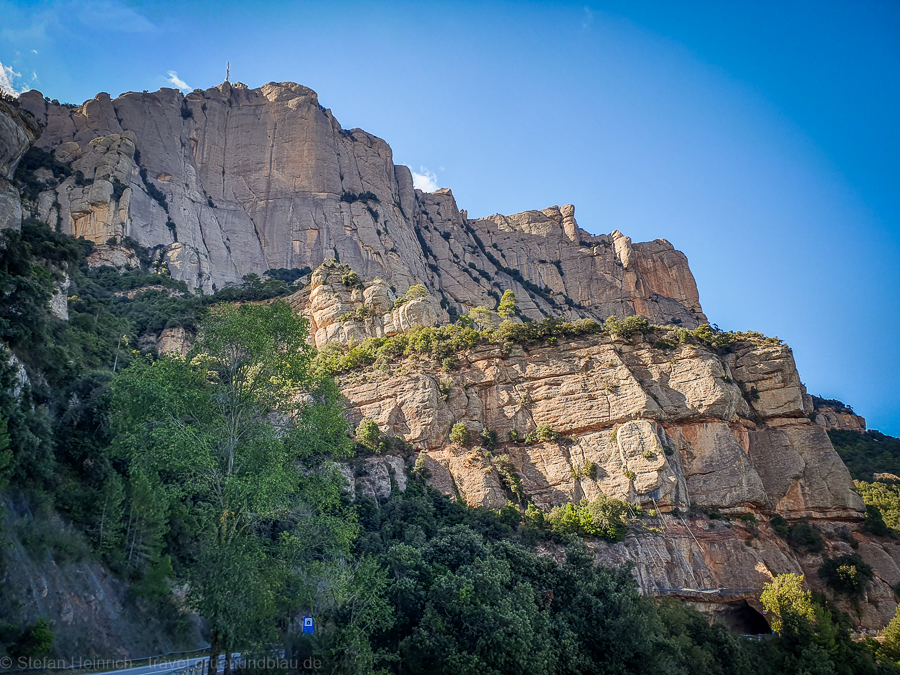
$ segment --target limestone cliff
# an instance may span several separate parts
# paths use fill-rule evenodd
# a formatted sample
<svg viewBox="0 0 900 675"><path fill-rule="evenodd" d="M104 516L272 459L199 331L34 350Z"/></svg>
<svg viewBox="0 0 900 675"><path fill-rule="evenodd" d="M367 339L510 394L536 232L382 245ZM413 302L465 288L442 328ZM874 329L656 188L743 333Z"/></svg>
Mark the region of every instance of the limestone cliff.
<svg viewBox="0 0 900 675"><path fill-rule="evenodd" d="M882 627L897 609L892 587L900 578L896 545L871 541L857 529L865 507L824 429L810 420L809 398L801 384L790 348L773 340L745 340L724 354L691 343L663 350L646 341L630 341L604 336L590 336L530 347L481 345L459 356L460 369L446 373L439 364L413 357L379 368L352 372L340 378L352 423L371 418L385 434L402 437L417 448L436 488L471 505L497 509L514 498L491 457L507 454L531 502L544 509L604 493L657 512L646 528L634 531L620 544L593 542L599 562L635 562L636 576L646 593L676 595L714 613L726 613L741 602L756 603L763 584L784 571L805 572L815 587L822 554L799 554L775 534L768 521L774 514L814 523L830 539L825 554L849 553L851 537L878 575L857 618L866 627ZM452 425L462 421L478 439L482 430L497 432L497 448L461 447L448 440ZM512 430L521 438L545 424L561 437L527 444L508 441ZM746 516L729 522L703 517L698 511Z"/></svg>
<svg viewBox="0 0 900 675"><path fill-rule="evenodd" d="M392 292L401 294L414 284L423 283L437 300L437 318L442 322L477 305L494 308L504 289L514 289L524 315L537 320L547 315L599 318L643 314L656 323L679 323L692 328L705 320L686 258L663 239L636 245L619 232L593 237L576 225L573 205L470 221L447 189L428 194L414 189L410 170L394 164L389 145L360 129L345 130L309 88L290 83L271 83L257 89L228 83L184 96L175 89L125 94L114 100L104 92L80 106L57 105L33 90L20 96L20 105L46 127L37 144L73 170L65 178L40 168L33 172L43 189L26 207L33 216L104 246L110 238L131 237L168 261L172 275L207 291L272 268L313 268L335 257L369 279L380 278Z"/></svg>

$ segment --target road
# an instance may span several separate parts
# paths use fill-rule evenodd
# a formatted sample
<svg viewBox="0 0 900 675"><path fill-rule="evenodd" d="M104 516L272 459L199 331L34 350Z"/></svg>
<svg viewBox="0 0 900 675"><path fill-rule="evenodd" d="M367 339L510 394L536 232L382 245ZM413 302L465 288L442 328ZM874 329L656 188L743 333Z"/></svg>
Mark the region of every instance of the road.
<svg viewBox="0 0 900 675"><path fill-rule="evenodd" d="M162 661L148 665L104 672L100 675L163 675L183 672L187 675L193 675L207 672L205 666L210 657L204 656L170 661ZM224 666L225 656L221 655L219 661L219 667L218 671L221 675ZM233 658L239 658L241 654L235 653ZM205 667L202 671L201 666Z"/></svg>

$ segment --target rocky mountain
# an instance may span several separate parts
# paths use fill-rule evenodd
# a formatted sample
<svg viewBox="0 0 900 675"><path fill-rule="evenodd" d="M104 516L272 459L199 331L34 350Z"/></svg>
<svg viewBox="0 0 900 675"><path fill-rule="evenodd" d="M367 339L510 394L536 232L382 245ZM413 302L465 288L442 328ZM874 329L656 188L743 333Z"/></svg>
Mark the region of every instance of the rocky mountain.
<svg viewBox="0 0 900 675"><path fill-rule="evenodd" d="M132 238L167 262L173 276L207 292L269 269L311 269L334 257L368 278L380 278L398 294L421 282L440 300L440 321L479 305L495 306L505 288L514 289L524 315L537 320L547 315L608 317L642 314L657 323L678 323L691 328L705 321L696 287L685 256L664 240L635 244L619 232L594 237L577 226L572 205L473 220L459 209L449 189L426 193L415 189L408 167L395 165L388 144L359 129L345 130L309 88L290 83L271 83L253 91L242 84L227 84L183 96L177 89L125 94L115 99L104 93L78 107L51 102L34 90L21 95L18 103L45 127L36 146L70 171L55 171L39 162L29 164L30 190L25 212L74 236L83 236L99 244L104 259L124 255L117 249L103 251L110 239Z"/></svg>
<svg viewBox="0 0 900 675"><path fill-rule="evenodd" d="M803 387L791 350L776 339L751 336L724 350L698 344L677 344L677 330L667 328L642 337L591 335L553 339L536 344L481 344L454 355L452 364L414 354L372 367L358 367L338 377L353 424L373 420L383 434L401 438L415 448L417 464L428 471L430 484L445 494L473 506L498 509L523 496L543 510L604 495L637 504L654 516L620 543L592 542L598 561L610 564L633 563L643 592L678 596L711 614L744 626L747 608L761 609L758 600L762 587L778 573L803 572L818 591L829 592L816 576L823 559L858 552L875 571L875 579L854 618L865 628L881 628L898 608L893 588L900 580L900 545L861 532L865 508L848 471L826 434L830 419ZM328 323L337 305L354 315L339 270L325 268L313 274L312 288L292 298L319 328L315 342L322 343L331 324L341 326L333 339L363 337L367 319ZM389 473L402 474L403 457L389 455L369 460L368 473L355 479L364 493L385 498L391 493ZM776 515L801 528L811 522L825 537L821 550L807 551L790 546L771 524ZM461 422L475 441L469 445L452 442L450 431ZM354 292L363 297L382 292L377 282ZM510 483L510 474L521 482L520 496ZM836 597L847 611L855 608Z"/></svg>
<svg viewBox="0 0 900 675"><path fill-rule="evenodd" d="M481 343L456 352L449 363L413 353L346 370L338 377L352 423L373 419L383 434L403 439L413 453L370 456L361 475L346 472L358 492L380 500L404 486L413 459L428 472L433 487L470 505L498 509L521 497L543 510L605 494L640 506L649 516L620 543L590 541L599 563L631 562L644 593L675 596L738 624L755 610L762 585L778 573L804 572L813 587L830 593L816 576L823 557L858 552L876 573L863 604L835 598L864 628L881 628L898 608L893 588L900 582L900 545L861 531L865 508L825 429L865 429L865 421L845 409L807 395L789 348L777 340L747 334L726 349L684 338L686 331L707 322L686 257L665 240L636 244L619 232L593 236L578 226L573 205L470 220L447 188L428 194L414 188L409 169L395 165L387 143L359 129L345 130L311 90L296 84L273 82L258 89L227 83L184 96L176 90L98 96L80 106L61 105L31 91L0 110L0 207L5 227L15 227L22 213L97 243L89 264L122 268L139 265L133 243L148 248L173 276L206 293L271 270L294 270L310 275L304 288L287 299L309 319L315 346L342 352L367 340L444 325L478 305L494 310L504 290L515 291L521 321L599 319L640 315L659 327L628 338L600 331L530 342ZM783 527L811 524L826 538L820 548L802 550L788 544ZM190 337L181 327L148 336L142 346L185 353ZM462 422L476 440L470 445L450 442L450 429ZM9 183L21 155L34 143L15 175L22 202ZM55 298L64 319L65 292ZM520 495L511 489L510 476L520 480Z"/></svg>

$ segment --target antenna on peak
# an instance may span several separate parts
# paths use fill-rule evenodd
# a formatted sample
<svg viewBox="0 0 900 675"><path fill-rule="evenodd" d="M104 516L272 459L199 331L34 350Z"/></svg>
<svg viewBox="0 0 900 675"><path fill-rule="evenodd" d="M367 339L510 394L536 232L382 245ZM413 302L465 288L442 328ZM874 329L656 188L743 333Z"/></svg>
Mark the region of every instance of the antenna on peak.
<svg viewBox="0 0 900 675"><path fill-rule="evenodd" d="M227 61L225 82L229 82L230 68L230 62L228 62Z"/></svg>

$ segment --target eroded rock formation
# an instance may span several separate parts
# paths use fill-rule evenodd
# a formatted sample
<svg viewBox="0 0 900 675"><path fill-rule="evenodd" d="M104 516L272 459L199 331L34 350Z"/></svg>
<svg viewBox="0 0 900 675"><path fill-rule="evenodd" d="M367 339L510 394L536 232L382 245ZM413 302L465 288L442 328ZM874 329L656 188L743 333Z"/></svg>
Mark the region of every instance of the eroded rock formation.
<svg viewBox="0 0 900 675"><path fill-rule="evenodd" d="M68 232L104 245L112 238L131 237L168 263L173 276L207 292L272 268L311 269L335 257L369 279L379 278L396 295L417 283L425 284L435 299L439 321L477 306L495 307L504 289L514 289L524 315L535 320L548 315L599 318L643 314L656 323L679 323L692 328L705 320L686 258L664 240L634 245L619 232L594 237L578 227L573 205L469 221L447 188L427 194L414 189L410 169L395 165L388 144L359 129L345 130L309 88L290 83L271 83L257 89L226 83L214 88L185 95L171 88L152 93L127 93L114 100L104 92L79 107L53 104L36 91L24 93L19 102L46 127L37 144L72 169L66 177L39 167L34 173L44 187L27 212Z"/></svg>
<svg viewBox="0 0 900 675"><path fill-rule="evenodd" d="M891 587L900 576L895 549L868 539L857 531L865 507L824 429L810 420L810 399L801 383L789 347L764 338L740 343L723 355L702 346L684 344L664 351L647 342L592 336L536 347L481 345L459 356L460 369L446 373L439 364L413 357L381 368L342 375L339 383L348 401L351 421L374 420L385 434L402 437L423 453L421 461L436 488L471 505L497 509L516 499L491 458L507 454L530 500L544 510L604 493L657 512L650 529L632 532L623 543L592 542L599 561L610 563L634 562L637 578L647 593L676 595L716 614L745 601L755 605L763 584L779 573L804 571L814 586L822 555L798 554L776 535L767 521L776 513L791 521L808 520L831 535L826 555L850 553L851 532L877 577L858 619L867 627L879 627L892 617L897 605ZM507 441L513 431L520 439L544 424L561 437L527 444ZM457 422L464 422L477 442L469 448L450 442L448 433ZM480 440L483 429L496 432L499 445L489 450ZM704 518L696 510L734 515L732 522Z"/></svg>

